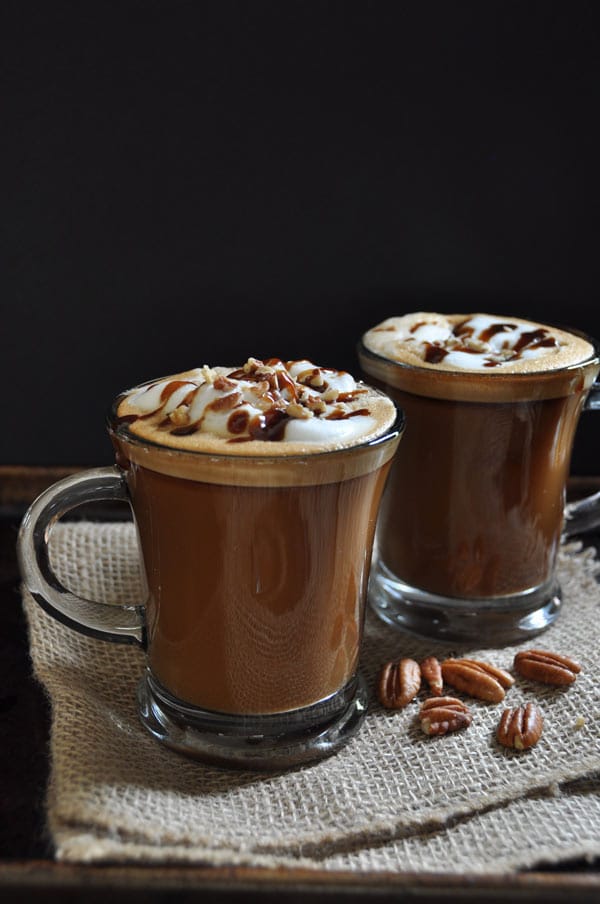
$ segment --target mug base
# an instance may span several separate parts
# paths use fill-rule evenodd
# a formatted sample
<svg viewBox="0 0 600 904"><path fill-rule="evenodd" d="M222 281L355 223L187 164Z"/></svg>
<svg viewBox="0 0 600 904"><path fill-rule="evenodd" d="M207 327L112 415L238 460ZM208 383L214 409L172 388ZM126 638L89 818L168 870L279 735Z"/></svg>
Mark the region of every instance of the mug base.
<svg viewBox="0 0 600 904"><path fill-rule="evenodd" d="M434 639L443 642L466 643L480 647L496 647L506 644L522 642L546 630L556 620L562 605L561 589L555 578L543 585L514 595L483 599L461 599L440 596L408 585L396 578L383 563L377 561L372 568L369 586L369 602L371 607L384 622L398 629L421 637Z"/></svg>
<svg viewBox="0 0 600 904"><path fill-rule="evenodd" d="M162 686L148 668L138 687L138 705L141 722L156 739L177 752L213 765L246 770L276 771L293 767L332 755L348 742L360 728L367 711L368 695L364 680L359 674L342 689L328 698L305 708L280 714L258 715L233 715L205 710L177 700Z"/></svg>

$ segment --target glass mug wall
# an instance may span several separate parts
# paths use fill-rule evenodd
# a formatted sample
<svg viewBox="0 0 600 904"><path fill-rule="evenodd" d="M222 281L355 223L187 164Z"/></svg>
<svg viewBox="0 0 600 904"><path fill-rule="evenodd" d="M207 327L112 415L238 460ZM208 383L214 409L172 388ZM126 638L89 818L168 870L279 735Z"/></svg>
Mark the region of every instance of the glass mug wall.
<svg viewBox="0 0 600 904"><path fill-rule="evenodd" d="M381 491L404 424L390 400L342 375L301 362L295 367L253 362L230 376L206 369L155 382L117 399L108 422L118 466L82 473L57 484L38 499L24 520L18 545L26 587L46 610L76 630L106 639L140 642L147 651L147 668L139 688L139 711L144 725L157 738L179 751L216 763L251 768L282 768L334 752L356 732L366 712L366 689L357 671L369 566ZM83 502L122 498L132 505L148 592L144 605L127 610L79 599L62 587L48 565L47 527L66 511Z"/></svg>
<svg viewBox="0 0 600 904"><path fill-rule="evenodd" d="M371 381L389 393L405 411L408 426L391 471L380 514L370 592L373 607L386 622L419 634L445 640L495 644L521 640L544 629L556 618L562 602L554 570L562 530L565 493L572 446L579 415L584 406L597 407L599 391L594 385L599 369L598 347L593 339L536 324L485 315L444 317L427 313L391 318L365 334L358 350L362 369ZM568 509L567 530L573 531L598 518L600 499L593 498Z"/></svg>

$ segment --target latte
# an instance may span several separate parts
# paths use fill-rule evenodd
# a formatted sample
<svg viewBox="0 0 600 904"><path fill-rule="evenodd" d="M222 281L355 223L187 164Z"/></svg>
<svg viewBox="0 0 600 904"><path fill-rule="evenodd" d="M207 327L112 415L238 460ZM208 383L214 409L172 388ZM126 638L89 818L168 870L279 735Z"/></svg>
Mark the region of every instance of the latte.
<svg viewBox="0 0 600 904"><path fill-rule="evenodd" d="M509 611L516 597L531 595L551 581L562 527L564 494L576 426L589 389L598 374L597 348L581 334L518 318L478 313L441 315L429 311L388 318L365 333L359 348L360 365L370 381L389 394L406 413L407 427L392 467L380 513L374 586L398 600L399 621L413 627L424 610L423 593L436 596L426 631L448 637L482 639L486 632L482 601L496 600ZM466 602L460 630L456 626L461 602ZM519 630L511 623L505 636L515 639ZM403 600L418 600L411 609Z"/></svg>
<svg viewBox="0 0 600 904"><path fill-rule="evenodd" d="M307 707L341 693L356 680L367 581L378 506L402 421L392 400L344 372L316 366L307 360L288 362L250 358L242 367L203 367L156 380L123 393L114 404L108 424L120 467L124 470L140 539L147 583L148 658L153 677L173 698L211 712L252 715L285 713Z"/></svg>

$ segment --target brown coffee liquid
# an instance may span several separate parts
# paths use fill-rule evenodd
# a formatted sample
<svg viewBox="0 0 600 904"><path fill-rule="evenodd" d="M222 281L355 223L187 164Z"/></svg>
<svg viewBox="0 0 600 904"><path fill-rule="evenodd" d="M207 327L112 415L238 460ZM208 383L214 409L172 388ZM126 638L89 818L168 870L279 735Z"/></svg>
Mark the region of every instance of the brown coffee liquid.
<svg viewBox="0 0 600 904"><path fill-rule="evenodd" d="M584 400L584 391L557 398L486 403L429 398L386 385L385 389L406 412L406 430L395 457L381 509L378 544L381 561L399 578L410 585L440 595L464 598L491 597L518 593L541 584L551 575L562 526L564 493L576 423Z"/></svg>
<svg viewBox="0 0 600 904"><path fill-rule="evenodd" d="M177 698L206 709L227 713L262 714L283 712L312 704L338 691L355 674L363 623L364 598L378 505L389 463L367 474L338 482L317 485L261 487L206 483L163 474L132 463L126 472L140 538L149 591L147 605L149 666L161 683Z"/></svg>

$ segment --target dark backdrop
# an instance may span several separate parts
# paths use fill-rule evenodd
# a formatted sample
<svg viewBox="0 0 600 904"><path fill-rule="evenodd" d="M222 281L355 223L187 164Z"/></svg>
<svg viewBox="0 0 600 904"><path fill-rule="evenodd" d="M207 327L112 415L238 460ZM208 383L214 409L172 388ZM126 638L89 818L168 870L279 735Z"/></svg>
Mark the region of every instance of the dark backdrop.
<svg viewBox="0 0 600 904"><path fill-rule="evenodd" d="M600 336L596 121L598 117L599 33L596 2L329 2L325 0L213 3L140 0L64 3L3 0L0 10L4 90L1 134L3 249L0 294L6 330L2 346L3 420L0 463L101 465L112 458L103 425L105 408L119 390L155 376L206 363L240 364L247 356L299 357L356 371L355 341L365 329L386 316L415 309L488 310L566 322ZM600 423L587 413L582 420L573 465L579 473L599 473Z"/></svg>

